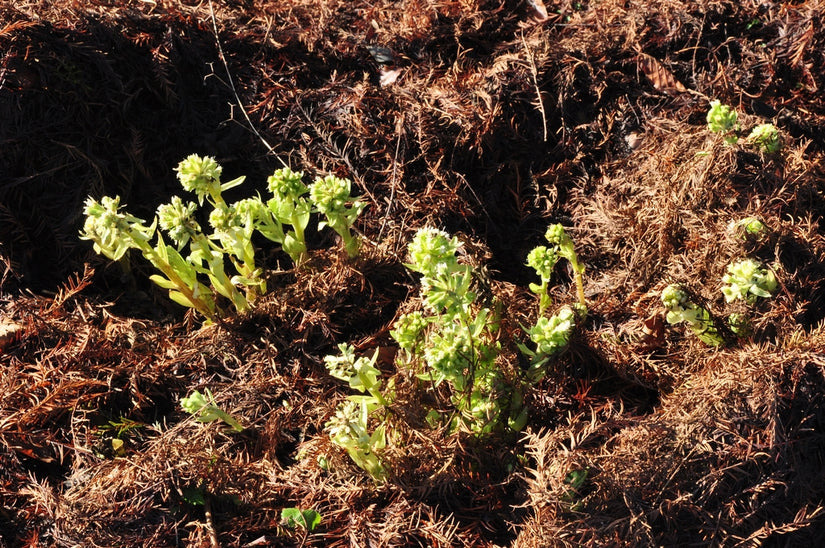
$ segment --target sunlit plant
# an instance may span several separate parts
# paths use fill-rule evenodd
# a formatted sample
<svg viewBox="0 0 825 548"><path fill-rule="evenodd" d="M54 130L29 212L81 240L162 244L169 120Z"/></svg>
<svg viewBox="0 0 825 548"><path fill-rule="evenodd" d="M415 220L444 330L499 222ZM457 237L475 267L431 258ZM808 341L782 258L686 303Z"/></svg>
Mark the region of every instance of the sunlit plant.
<svg viewBox="0 0 825 548"><path fill-rule="evenodd" d="M738 116L735 110L730 106L721 104L719 100L710 101L710 108L707 115L707 123L710 130L723 136L724 140L729 144L734 144L738 141L738 137L737 133L739 129L738 122Z"/></svg>
<svg viewBox="0 0 825 548"><path fill-rule="evenodd" d="M527 265L533 268L540 279L540 284L532 283L529 284L529 289L539 297L539 316L542 316L551 304L551 300L548 291L554 268L559 258L558 254L555 249L544 246L538 246L531 250L527 258Z"/></svg>
<svg viewBox="0 0 825 548"><path fill-rule="evenodd" d="M104 197L99 201L87 198L84 210L86 218L80 238L93 241L95 251L115 261L125 260L127 250L135 248L163 275L152 275L151 280L169 291L170 298L181 305L193 308L208 318L215 318L216 306L211 289L198 280L196 268L186 261L175 247L166 244L159 232L157 245L152 246L151 241L157 228L157 220L151 225L147 226L143 220L121 211L120 197Z"/></svg>
<svg viewBox="0 0 825 548"><path fill-rule="evenodd" d="M385 421L389 395L384 394L380 378L382 373L374 366L378 355L377 350L371 359L364 357L356 358L354 349L350 345L339 344L340 355L329 355L324 358L325 365L332 376L348 383L350 388L362 394L349 396L347 400L338 406L333 417L327 422L325 427L333 443L345 449L355 464L366 471L375 479L380 481L386 478L387 470L379 455L386 445L386 426ZM379 423L370 431L369 418L382 410L383 414L374 419ZM391 393L391 386L385 390Z"/></svg>
<svg viewBox="0 0 825 548"><path fill-rule="evenodd" d="M778 129L773 124L768 123L761 124L753 128L753 129L746 139L747 142L757 147L757 149L764 153L775 153L781 150L783 143Z"/></svg>
<svg viewBox="0 0 825 548"><path fill-rule="evenodd" d="M135 248L161 273L150 276L151 280L168 291L170 298L177 303L196 310L212 321L226 315L219 302L222 296L239 312L249 310L252 301L267 290L263 270L257 266L252 238L256 231L282 246L298 266L307 259L305 233L312 211L311 194L318 200L315 206L326 218L319 226L329 225L341 234L350 257L358 253L359 241L350 231L355 220L366 205L350 196L350 181L329 176L319 180L312 191L301 182L304 173L285 168L277 170L268 180L268 187L273 197L265 203L259 197L247 198L229 205L222 196L223 191L241 185L244 177L221 183L222 168L214 159L193 154L180 162L176 169L178 179L184 189L195 194L197 202L186 202L177 196L158 207L156 220L150 225L138 218L121 211L119 197L104 197L99 201L89 198L84 209L86 219L80 238L93 241L95 251L117 261L127 261L126 251ZM198 222L197 215L204 203L212 208L207 217L212 233L207 233ZM165 243L163 231L174 245Z"/></svg>
<svg viewBox="0 0 825 548"><path fill-rule="evenodd" d="M268 179L268 188L273 197L266 204L271 216L266 217L259 228L262 234L271 240L281 244L284 250L298 266L307 259L307 248L305 238L305 231L309 223L311 212L311 205L306 196L309 190L302 182L304 172L295 172L286 167L276 171ZM292 230L284 229L284 225L292 226Z"/></svg>
<svg viewBox="0 0 825 548"><path fill-rule="evenodd" d="M529 381L534 383L540 381L547 373L546 365L549 360L567 348L571 336L576 326L578 315L574 307L566 306L561 308L558 312L549 318L544 316L539 317L535 325L526 330L536 349L532 350L520 344L521 351L530 358L530 366L527 372Z"/></svg>
<svg viewBox="0 0 825 548"><path fill-rule="evenodd" d="M574 278L577 290L578 303L581 308L586 310L587 306L584 291L583 280L584 266L579 261L575 249L574 243L561 224L553 224L548 227L544 238L554 247L553 251L559 256L566 259L571 265L574 273Z"/></svg>
<svg viewBox="0 0 825 548"><path fill-rule="evenodd" d="M206 395L200 393L199 391L195 390L187 397L181 398L180 403L183 410L193 415L198 422L207 423L219 420L223 421L228 425L236 432L242 432L244 429L240 422L219 407L216 403L210 390L206 388Z"/></svg>
<svg viewBox="0 0 825 548"><path fill-rule="evenodd" d="M351 196L351 181L331 175L322 178L318 177L309 188L310 198L316 211L324 215L326 220L318 223L319 229L329 226L342 238L346 252L351 259L358 255L360 247L360 240L352 231L356 219L366 207L365 203Z"/></svg>
<svg viewBox="0 0 825 548"><path fill-rule="evenodd" d="M730 223L729 229L736 234L740 235L744 239L762 240L768 233L770 229L757 217L750 216Z"/></svg>
<svg viewBox="0 0 825 548"><path fill-rule="evenodd" d="M718 346L725 341L716 328L709 312L704 308L692 302L687 292L678 285L668 285L661 294L661 300L667 311L666 319L669 324L674 325L684 321L697 337L705 343L711 346Z"/></svg>
<svg viewBox="0 0 825 548"><path fill-rule="evenodd" d="M461 244L457 238L435 228L423 228L416 233L408 248L410 262L406 267L421 275L421 294L426 312L415 312L403 316L397 321L391 333L404 351L408 363L423 363L426 367L418 373L420 379L431 382L436 386L446 382L450 387L451 401L458 414L451 423L452 427L464 426L473 433L484 434L501 427L509 418L513 391L494 361L501 349L495 337L495 315L490 308L476 304L477 294L471 289L473 282L473 268L458 261L457 253Z"/></svg>
<svg viewBox="0 0 825 548"><path fill-rule="evenodd" d="M745 259L731 264L727 268L727 272L723 277L723 281L726 285L722 289L726 302L732 302L739 299L751 304L755 303L758 297L769 298L779 285L772 271L766 269L758 262L752 259Z"/></svg>

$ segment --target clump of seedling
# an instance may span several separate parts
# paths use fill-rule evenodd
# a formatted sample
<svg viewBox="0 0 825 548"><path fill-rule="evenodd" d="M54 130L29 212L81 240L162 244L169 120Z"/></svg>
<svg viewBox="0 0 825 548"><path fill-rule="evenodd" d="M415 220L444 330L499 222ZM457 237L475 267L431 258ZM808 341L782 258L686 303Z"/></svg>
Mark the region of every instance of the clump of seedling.
<svg viewBox="0 0 825 548"><path fill-rule="evenodd" d="M716 328L708 310L692 302L687 292L678 285L668 285L661 294L661 301L667 310L666 321L673 326L684 321L697 337L705 343L711 346L718 346L725 341Z"/></svg>
<svg viewBox="0 0 825 548"><path fill-rule="evenodd" d="M710 108L706 117L709 130L721 135L727 144L733 145L739 142L740 129L737 112L730 106L721 104L717 99L710 102ZM771 123L756 125L745 139L746 143L755 147L764 154L772 154L781 150L783 144L779 130Z"/></svg>
<svg viewBox="0 0 825 548"><path fill-rule="evenodd" d="M501 348L495 336L494 312L490 308L476 305L477 294L471 290L473 280L473 268L459 262L456 254L461 244L456 238L434 228L425 228L418 231L409 246L410 270L421 274L421 295L427 314L415 313L400 318L391 334L405 351L407 363L425 363L426 369L417 376L437 386L445 382L450 386L452 403L458 414L451 422L453 429L462 426L477 434L485 434L499 428L509 413L508 397L511 392L495 360Z"/></svg>
<svg viewBox="0 0 825 548"><path fill-rule="evenodd" d="M778 285L775 275L752 258L729 264L722 280L726 285L721 290L727 303L742 300L752 306L759 297L770 298ZM671 325L683 322L687 323L691 330L705 343L716 347L724 341L716 327L708 310L692 302L687 292L678 285L670 285L662 291L661 300L668 312L666 318ZM740 313L733 313L728 318L728 325L731 331L740 337L750 334L750 323L748 318Z"/></svg>
<svg viewBox="0 0 825 548"><path fill-rule="evenodd" d="M421 275L421 299L425 309L404 314L396 322L390 333L401 349L397 362L398 366L412 368L418 379L436 387L447 384L453 412L447 416L433 409L426 416L432 426L443 424L453 431L464 430L481 437L496 431L518 431L526 425L528 414L523 398L524 389L544 378L546 362L566 347L577 320L586 310L581 303L564 307L551 317L541 316L533 327L526 330L536 348L532 351L519 343L520 348L532 358L530 368L522 374L506 375L497 362L501 349L499 327L500 321L495 308L479 304L477 293L473 291L475 272L472 266L459 261L458 254L461 244L457 238L435 228L421 228L408 246L409 269ZM332 441L346 450L355 463L379 480L386 476L387 470L379 455L386 445L386 421L392 386L381 388L379 371L374 366L375 358L356 358L351 346L339 345L340 355L326 357L325 362L331 375L348 382L351 388L363 394L348 397L326 426ZM548 246L533 252L528 261L537 271L543 283L530 286L540 298L539 306L542 314L550 304L547 290L553 267L561 256L570 261L576 275L579 298L584 300L581 275L583 268L578 261L572 242L559 224L547 231Z"/></svg>
<svg viewBox="0 0 825 548"><path fill-rule="evenodd" d="M211 321L227 314L218 304L220 297L227 299L238 313L248 310L252 301L266 290L263 270L256 265L252 236L255 231L280 245L297 266L307 259L307 249L304 235L313 210L324 215L325 220L319 223L320 229L328 225L341 235L349 257L356 257L361 242L351 232L355 221L366 205L350 195L351 181L331 176L320 178L309 188L302 183L303 173L286 168L277 170L267 181L272 198L265 203L260 197L247 198L228 205L221 193L244 182L244 176L225 183L221 182L222 167L213 159L192 154L176 167L178 180L184 189L195 194L198 203L184 202L178 195L158 208L156 220L150 225L138 218L120 211L120 197L104 197L99 201L89 198L85 208L86 220L80 237L93 241L95 251L115 260L125 260L128 249L137 249L160 273L149 278L169 293L170 298L183 306L195 309ZM198 211L205 203L212 208L207 216L212 233L206 233L196 219ZM158 225L174 245L167 245ZM235 271L227 269L227 260ZM157 234L157 244L150 243Z"/></svg>
<svg viewBox="0 0 825 548"><path fill-rule="evenodd" d="M219 407L215 401L210 389L206 389L206 396L195 389L188 397L181 398L180 404L183 410L193 415L198 422L206 423L221 420L231 427L236 432L242 432L244 429L240 422Z"/></svg>

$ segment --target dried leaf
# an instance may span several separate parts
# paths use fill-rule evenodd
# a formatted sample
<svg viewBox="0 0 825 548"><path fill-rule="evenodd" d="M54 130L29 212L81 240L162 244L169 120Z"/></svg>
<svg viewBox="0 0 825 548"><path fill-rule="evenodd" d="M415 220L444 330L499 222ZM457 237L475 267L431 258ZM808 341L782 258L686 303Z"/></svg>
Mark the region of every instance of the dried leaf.
<svg viewBox="0 0 825 548"><path fill-rule="evenodd" d="M385 87L391 85L395 83L401 73L401 68L389 69L385 67L381 67L380 74L379 83L381 87Z"/></svg>
<svg viewBox="0 0 825 548"><path fill-rule="evenodd" d="M676 79L674 75L660 63L656 58L640 52L635 58L638 68L648 79L652 84L656 90L669 94L683 93L687 91L684 85Z"/></svg>

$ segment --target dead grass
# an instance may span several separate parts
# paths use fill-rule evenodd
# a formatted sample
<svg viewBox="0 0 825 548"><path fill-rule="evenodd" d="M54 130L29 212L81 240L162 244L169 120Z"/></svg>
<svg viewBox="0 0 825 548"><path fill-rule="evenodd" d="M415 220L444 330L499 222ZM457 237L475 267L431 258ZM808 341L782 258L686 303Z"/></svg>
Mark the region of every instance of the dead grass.
<svg viewBox="0 0 825 548"><path fill-rule="evenodd" d="M364 4L340 1L72 3L31 0L0 3L0 446L0 546L514 546L799 546L816 544L825 529L821 475L825 425L823 170L825 61L821 2L643 1L549 2L418 0ZM118 194L136 215L147 217L177 189L172 166L192 152L216 156L229 176L247 174L251 193L283 161L312 175L330 172L351 178L369 206L358 225L366 243L362 258L350 263L327 232L309 234L312 258L307 269L292 271L281 252L260 246L272 274L269 293L250 313L207 328L169 303L137 261L130 275L98 258L77 237L86 195ZM399 314L420 307L416 281L403 266L406 243L417 228L429 224L460 234L468 260L484 269L483 295L503 303L501 366L511 371L524 365L512 340L536 315L525 258L551 221L567 226L583 260L590 315L548 377L525 395L532 417L521 437L479 440L425 426L424 392L409 371L397 370L389 331ZM386 484L375 485L322 431L346 391L323 368L322 358L343 341L365 354L380 348L379 367L396 382ZM736 107L743 129L770 120L787 139L781 155L764 156L745 146L730 147L705 129L705 115L711 98ZM669 283L681 283L718 318L727 344L711 350L682 328L666 325L659 295ZM728 264L749 255L775 271L781 288L750 308L724 302L718 286ZM206 388L247 427L240 435L195 422L177 405L181 396ZM286 529L279 513L286 507L314 508L324 519L315 532ZM771 230L764 240L745 241L730 230L731 222L757 215ZM739 340L721 326L730 312L751 314L753 334ZM559 268L552 297L560 304L573 301L570 275ZM576 493L565 479L580 470L588 475Z"/></svg>

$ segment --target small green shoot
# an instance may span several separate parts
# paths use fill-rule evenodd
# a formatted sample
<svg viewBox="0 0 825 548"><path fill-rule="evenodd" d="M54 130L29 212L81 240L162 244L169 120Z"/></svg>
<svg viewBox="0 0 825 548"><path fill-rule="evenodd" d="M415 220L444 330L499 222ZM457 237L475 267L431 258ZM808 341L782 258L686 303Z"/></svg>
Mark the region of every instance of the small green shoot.
<svg viewBox="0 0 825 548"><path fill-rule="evenodd" d="M302 528L308 532L314 531L322 521L322 515L313 509L306 509L302 510L298 508L291 507L282 509L281 515L281 519L285 526L291 529L298 527Z"/></svg>
<svg viewBox="0 0 825 548"><path fill-rule="evenodd" d="M739 129L737 113L733 108L727 105L722 105L718 99L710 102L710 108L707 115L707 121L708 127L712 132L721 134L727 144L734 144L738 141L738 137L737 133Z"/></svg>
<svg viewBox="0 0 825 548"><path fill-rule="evenodd" d="M565 306L554 315L548 318L544 316L540 317L534 326L525 330L536 347L535 351L528 349L525 345L520 345L521 351L530 358L530 366L527 372L528 378L532 383L538 383L547 373L546 365L549 360L560 353L567 347L571 335L576 326L577 314L572 306Z"/></svg>
<svg viewBox="0 0 825 548"><path fill-rule="evenodd" d="M268 179L268 188L273 197L266 205L271 215L259 229L263 235L272 240L282 244L284 250L291 258L296 265L300 265L308 258L305 237L305 231L308 225L312 208L306 196L309 188L302 183L304 172L295 172L286 167L276 171ZM285 230L283 225L290 225L292 230Z"/></svg>
<svg viewBox="0 0 825 548"><path fill-rule="evenodd" d="M555 224L549 226L546 232L545 237L548 242L555 247L555 252L561 257L566 258L573 268L575 282L577 287L578 303L581 308L586 311L587 305L584 293L583 279L584 265L580 264L576 253L574 243L561 224Z"/></svg>
<svg viewBox="0 0 825 548"><path fill-rule="evenodd" d="M767 123L755 126L746 139L746 141L757 148L761 152L767 154L772 154L780 151L783 145L779 130L773 124Z"/></svg>
<svg viewBox="0 0 825 548"><path fill-rule="evenodd" d="M229 414L218 407L210 390L206 388L206 396L195 390L187 397L181 398L180 403L183 410L193 415L198 422L207 423L220 420L226 423L236 432L241 432L245 429L236 419Z"/></svg>
<svg viewBox="0 0 825 548"><path fill-rule="evenodd" d="M551 280L554 268L558 261L559 257L554 248L548 248L545 246L538 246L531 250L527 258L527 265L533 268L541 280L540 284L530 283L529 286L530 290L540 298L539 307L539 316L543 316L545 312L551 304L551 299L548 292L549 283Z"/></svg>
<svg viewBox="0 0 825 548"><path fill-rule="evenodd" d="M759 241L765 238L769 232L768 228L758 217L749 216L737 221L730 222L729 230L743 239Z"/></svg>
<svg viewBox="0 0 825 548"><path fill-rule="evenodd" d="M687 293L677 285L670 285L662 291L661 300L667 310L666 320L669 324L674 325L685 321L696 336L706 344L713 346L720 346L724 340L714 325L712 318L707 310L691 302Z"/></svg>

